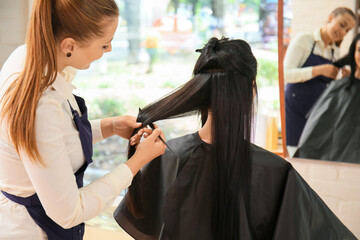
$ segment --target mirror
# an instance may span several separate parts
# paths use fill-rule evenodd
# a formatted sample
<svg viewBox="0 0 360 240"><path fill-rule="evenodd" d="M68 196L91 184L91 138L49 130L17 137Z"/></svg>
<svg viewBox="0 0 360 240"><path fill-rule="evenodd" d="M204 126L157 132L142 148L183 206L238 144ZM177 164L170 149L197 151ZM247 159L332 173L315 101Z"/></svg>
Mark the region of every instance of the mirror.
<svg viewBox="0 0 360 240"><path fill-rule="evenodd" d="M346 34L340 46L331 46L324 48L319 41L314 44L314 40L321 38L320 28L327 24L329 15L335 8L339 7L339 3L335 1L317 1L315 7L313 1L292 0L291 9L293 16L291 22L291 39L289 49L283 37L286 18L283 13L284 3L278 0L278 46L280 103L283 143L284 156L356 163L360 163L360 153L356 134L360 133L351 124L356 116L351 109L355 109L358 104L355 104L356 96L350 97L345 82L351 82L343 77L340 70L336 78L342 81L332 81L322 75L318 77L316 81L303 81L312 74L311 69L305 70L306 66L312 66L315 62L328 63L339 59L347 54L352 41L356 35L358 23L348 13L349 19L343 20L349 26L356 26ZM356 7L353 1L341 1L341 7L346 7L355 12ZM309 14L308 9L316 9L316 14ZM294 68L301 68L302 72L294 72ZM357 84L352 84L350 88L355 90ZM302 83L295 83L302 80ZM348 66L349 73L351 68Z"/></svg>

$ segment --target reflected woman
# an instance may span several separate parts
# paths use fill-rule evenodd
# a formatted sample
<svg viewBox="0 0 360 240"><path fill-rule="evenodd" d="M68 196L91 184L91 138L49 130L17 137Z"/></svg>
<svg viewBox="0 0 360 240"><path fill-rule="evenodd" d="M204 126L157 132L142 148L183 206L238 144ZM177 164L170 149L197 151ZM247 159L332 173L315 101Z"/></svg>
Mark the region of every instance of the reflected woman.
<svg viewBox="0 0 360 240"><path fill-rule="evenodd" d="M360 113L358 109L360 104L360 33L354 39L349 49L349 53L344 59L351 67L351 72L350 76L331 83L330 85L322 95L314 106L310 114L307 122L305 126L299 142L299 149L294 155L298 157L334 161L360 163L360 128L358 127L360 122Z"/></svg>
<svg viewBox="0 0 360 240"><path fill-rule="evenodd" d="M290 43L285 55L284 62L284 76L286 84L285 93L286 123L286 140L290 156L294 153L300 137L306 122L306 116L313 105L326 88L328 83L337 77L339 69L331 63L339 57L340 45L344 37L355 25L355 15L352 10L344 7L338 7L331 13L325 26L318 29L313 32L302 32L296 35Z"/></svg>
<svg viewBox="0 0 360 240"><path fill-rule="evenodd" d="M256 91L257 62L248 44L244 40L212 39L200 50L201 54L195 65L193 78L184 85L169 95L144 108L137 119L145 125L163 119L177 117L197 112L201 113L203 127L197 132L168 141L169 147L163 155L145 166L134 178L133 183L121 204L114 213L115 218L121 227L136 239L154 240L159 239L208 239L273 239L277 240L290 239L356 239L353 235L337 218L287 161L269 152L250 143L250 135L252 127L254 95ZM129 158L135 149L130 149Z"/></svg>

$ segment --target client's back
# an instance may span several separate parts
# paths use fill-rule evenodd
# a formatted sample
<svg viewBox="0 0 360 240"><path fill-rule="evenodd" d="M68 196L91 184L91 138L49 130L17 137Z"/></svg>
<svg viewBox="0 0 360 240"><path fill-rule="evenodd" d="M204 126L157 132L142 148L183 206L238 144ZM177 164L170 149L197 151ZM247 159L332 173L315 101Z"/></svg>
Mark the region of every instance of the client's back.
<svg viewBox="0 0 360 240"><path fill-rule="evenodd" d="M165 154L144 167L135 177L123 201L115 213L116 221L131 235L137 239L288 239L342 239L347 236L351 239L355 239L312 190L286 161L250 143L251 125L253 117L253 100L256 93L256 84L257 62L248 44L244 41L212 38L203 49L196 50L201 53L195 65L192 79L169 95L145 107L139 114L138 119L145 126L157 121L200 112L203 126L198 132L168 142L173 152L168 150ZM135 150L133 146L129 152L129 158Z"/></svg>
<svg viewBox="0 0 360 240"><path fill-rule="evenodd" d="M137 219L126 207L126 196L114 213L115 219L123 229L136 239L185 239L217 239L213 234L211 223L212 204L211 199L211 182L212 174L210 161L211 155L211 145L201 140L197 132L179 138L168 141L170 148L161 158L156 159L141 170L141 188L143 216ZM246 210L243 201L239 202L239 212L232 213L240 216L240 224L232 231L237 231L240 239L315 239L356 239L352 234L337 218L287 161L255 145L251 145L253 158L252 163L251 198L250 211Z"/></svg>

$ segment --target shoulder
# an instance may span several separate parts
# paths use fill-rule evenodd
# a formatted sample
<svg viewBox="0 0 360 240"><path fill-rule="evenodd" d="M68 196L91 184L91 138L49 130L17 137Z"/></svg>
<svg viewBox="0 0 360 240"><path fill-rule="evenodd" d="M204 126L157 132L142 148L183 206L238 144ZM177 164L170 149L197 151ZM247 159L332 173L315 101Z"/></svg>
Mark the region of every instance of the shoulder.
<svg viewBox="0 0 360 240"><path fill-rule="evenodd" d="M2 85L9 79L7 83L7 85L11 83L16 77L19 73L23 71L24 66L26 57L26 45L22 45L20 46L14 50L5 62L0 72L0 84Z"/></svg>
<svg viewBox="0 0 360 240"><path fill-rule="evenodd" d="M298 32L300 33L296 34L292 41L298 42L302 41L309 42L314 42L315 38L314 40L314 33L312 32Z"/></svg>
<svg viewBox="0 0 360 240"><path fill-rule="evenodd" d="M165 162L172 162L170 161L166 161L169 159L178 159L179 163L183 163L187 161L190 157L194 150L199 149L200 146L205 146L205 143L202 142L199 137L198 133L196 132L197 133L193 133L169 140L167 143L170 148L171 149L167 148L161 159L167 159ZM200 151L203 152L203 150Z"/></svg>
<svg viewBox="0 0 360 240"><path fill-rule="evenodd" d="M313 45L315 40L313 32L300 32L295 35L295 36L290 42L290 43L289 47L293 47L300 48L304 49L311 50L312 46Z"/></svg>
<svg viewBox="0 0 360 240"><path fill-rule="evenodd" d="M186 152L190 149L192 149L202 144L201 143L197 137L197 133L192 133L176 138L172 139L167 142L171 149L172 150L177 154L183 154L181 153ZM166 150L169 151L169 149Z"/></svg>
<svg viewBox="0 0 360 240"><path fill-rule="evenodd" d="M253 164L253 168L258 168L263 169L267 171L278 171L280 170L285 173L292 169L292 166L288 161L281 157L264 149L253 144L252 143Z"/></svg>
<svg viewBox="0 0 360 240"><path fill-rule="evenodd" d="M39 122L51 120L52 123L58 122L59 123L64 121L64 115L66 111L65 109L66 107L66 102L51 86L43 92L41 96L37 105L36 114L36 121Z"/></svg>
<svg viewBox="0 0 360 240"><path fill-rule="evenodd" d="M7 59L4 64L2 70L3 71L7 71L11 70L14 72L18 71L22 71L22 70L24 66L24 62L26 58L26 45L21 45L15 49Z"/></svg>

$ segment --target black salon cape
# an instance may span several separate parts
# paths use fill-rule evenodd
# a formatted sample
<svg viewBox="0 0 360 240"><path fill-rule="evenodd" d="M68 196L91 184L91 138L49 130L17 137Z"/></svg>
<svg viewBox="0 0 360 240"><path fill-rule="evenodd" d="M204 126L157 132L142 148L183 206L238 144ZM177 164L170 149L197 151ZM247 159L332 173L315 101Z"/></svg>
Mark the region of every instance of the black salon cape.
<svg viewBox="0 0 360 240"><path fill-rule="evenodd" d="M179 157L167 150L163 156L152 161L141 170L141 175L143 179L144 213L144 219L137 219L126 209L124 199L114 212L114 216L119 225L135 239L146 240L164 239L181 240L209 240L214 239L211 234L210 207L210 156L209 145L201 140L198 132L168 141L170 147ZM264 240L268 239L285 240L322 240L357 239L340 221L287 161L263 149L253 145L253 156L251 194L250 219L248 219L244 209L244 204L240 203L240 213L233 212L240 215L240 224L238 228L241 239L251 239ZM251 227L255 236L251 237Z"/></svg>
<svg viewBox="0 0 360 240"><path fill-rule="evenodd" d="M360 163L360 79L355 79L351 87L348 87L350 79L349 77L339 80L333 81L327 89L321 96L311 111L299 142L299 147L295 155L296 157L355 163Z"/></svg>

